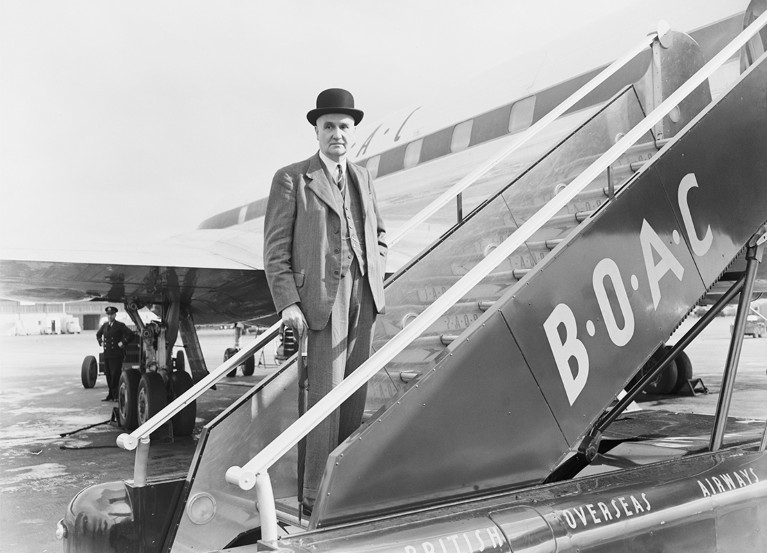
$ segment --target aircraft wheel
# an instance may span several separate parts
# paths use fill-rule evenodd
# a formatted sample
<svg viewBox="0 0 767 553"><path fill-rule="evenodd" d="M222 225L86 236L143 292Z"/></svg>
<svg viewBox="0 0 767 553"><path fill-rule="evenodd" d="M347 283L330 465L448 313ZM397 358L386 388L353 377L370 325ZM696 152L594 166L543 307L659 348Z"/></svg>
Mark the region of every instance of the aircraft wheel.
<svg viewBox="0 0 767 553"><path fill-rule="evenodd" d="M196 419L196 401L189 404L181 411L172 418L173 431L175 436L188 436L192 434ZM193 386L193 382L192 378L187 372L172 372L170 379L171 389L174 399L178 398Z"/></svg>
<svg viewBox="0 0 767 553"><path fill-rule="evenodd" d="M94 387L98 376L98 364L94 356L86 356L82 362L81 371L81 380L84 388L89 389Z"/></svg>
<svg viewBox="0 0 767 553"><path fill-rule="evenodd" d="M174 366L175 370L181 372L185 372L185 354L183 350L180 350L176 353Z"/></svg>
<svg viewBox="0 0 767 553"><path fill-rule="evenodd" d="M118 388L118 420L120 427L128 431L132 431L137 428L137 394L141 373L135 369L128 369L122 371L120 376Z"/></svg>
<svg viewBox="0 0 767 553"><path fill-rule="evenodd" d="M227 348L224 353L223 361L226 361L236 354L239 351L235 348ZM226 376L231 378L236 376L237 371L237 367L233 368Z"/></svg>
<svg viewBox="0 0 767 553"><path fill-rule="evenodd" d="M677 371L676 361L673 361L658 375L652 380L648 384L644 389L645 393L653 395L660 395L671 394L676 386L678 370Z"/></svg>
<svg viewBox="0 0 767 553"><path fill-rule="evenodd" d="M688 355L683 351L676 356L675 361L677 368L677 376L676 383L673 390L673 393L678 393L689 381L693 375L693 369L691 361Z"/></svg>
<svg viewBox="0 0 767 553"><path fill-rule="evenodd" d="M250 376L254 374L255 368L255 356L249 356L243 364L242 367L242 371L244 376Z"/></svg>
<svg viewBox="0 0 767 553"><path fill-rule="evenodd" d="M143 375L140 380L138 385L137 402L137 416L139 427L145 423L167 405L167 394L165 384L162 377L157 372L148 372Z"/></svg>

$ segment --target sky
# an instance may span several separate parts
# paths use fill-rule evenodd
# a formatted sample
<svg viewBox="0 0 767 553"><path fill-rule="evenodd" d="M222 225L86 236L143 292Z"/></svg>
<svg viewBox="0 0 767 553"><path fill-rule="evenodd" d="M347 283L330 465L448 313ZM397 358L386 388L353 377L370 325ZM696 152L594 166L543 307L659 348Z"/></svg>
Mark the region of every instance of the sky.
<svg viewBox="0 0 767 553"><path fill-rule="evenodd" d="M311 155L317 148L314 132L304 118L320 91L329 87L348 88L368 118L379 118L391 112L438 96L536 45L548 35L572 32L581 23L601 16L630 0L549 0L543 3L518 0L336 0L225 1L165 0L123 2L95 0L1 0L0 17L0 247L42 247L157 240L194 229L204 219L219 212L266 196L275 169Z"/></svg>

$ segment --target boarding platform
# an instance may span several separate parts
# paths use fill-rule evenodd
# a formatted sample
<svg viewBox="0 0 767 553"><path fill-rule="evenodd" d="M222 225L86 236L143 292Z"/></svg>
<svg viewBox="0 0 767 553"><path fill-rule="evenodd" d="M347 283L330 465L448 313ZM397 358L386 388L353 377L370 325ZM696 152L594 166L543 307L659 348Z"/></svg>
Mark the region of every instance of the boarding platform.
<svg viewBox="0 0 767 553"><path fill-rule="evenodd" d="M267 478L281 536L515 490L553 479L571 460L635 375L723 276L746 278L730 265L745 251L756 252L767 217L767 115L764 92L767 87L767 58L763 54L721 97L712 99L706 86L695 86L671 115L647 121L682 84L663 90L664 74L650 71L645 81L625 87L589 119L515 179L505 184L386 282L386 312L377 322L373 358L359 371L376 371L369 381L365 423L329 457L320 493L310 518L298 517L297 448L294 444L266 469L249 472L299 421L296 362L287 362L205 427L165 542L169 552L212 550L258 541L269 495L255 495L249 477ZM702 63L682 34L673 35L680 48L666 47L657 56L689 56L694 61L681 73L676 58L675 75L696 73ZM380 366L374 364L401 340L407 344ZM450 306L434 315L435 305L449 301Z"/></svg>

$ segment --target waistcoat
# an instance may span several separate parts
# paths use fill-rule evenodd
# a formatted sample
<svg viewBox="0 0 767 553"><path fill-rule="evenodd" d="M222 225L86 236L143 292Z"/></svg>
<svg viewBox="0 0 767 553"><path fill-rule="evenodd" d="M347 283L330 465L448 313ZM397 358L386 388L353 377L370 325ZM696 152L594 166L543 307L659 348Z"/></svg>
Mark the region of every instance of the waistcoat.
<svg viewBox="0 0 767 553"><path fill-rule="evenodd" d="M342 275L346 274L351 264L352 256L356 259L362 276L366 275L366 256L364 236L364 220L358 184L354 179L351 171L347 171L345 177L346 183L341 192L343 198L342 223L343 242Z"/></svg>

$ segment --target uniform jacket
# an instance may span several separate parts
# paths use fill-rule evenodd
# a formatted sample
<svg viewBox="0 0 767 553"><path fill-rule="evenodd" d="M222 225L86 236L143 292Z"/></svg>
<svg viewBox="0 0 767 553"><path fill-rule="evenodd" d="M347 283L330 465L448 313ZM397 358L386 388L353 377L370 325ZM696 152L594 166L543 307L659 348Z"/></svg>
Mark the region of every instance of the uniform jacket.
<svg viewBox="0 0 767 553"><path fill-rule="evenodd" d="M340 281L342 268L342 200L335 184L330 184L318 153L310 158L279 170L273 179L265 217L264 240L264 267L275 307L279 313L290 305L298 302L311 330L321 330L327 324ZM364 225L367 273L377 312L383 312L384 306L383 282L387 251L384 225L378 210L375 192L367 169L348 161L347 166L347 186L357 186L361 203Z"/></svg>
<svg viewBox="0 0 767 553"><path fill-rule="evenodd" d="M132 340L133 334L131 330L124 324L118 321L114 321L110 327L108 322L103 324L96 333L96 337L100 345L104 346L104 358L122 358L125 354L124 346ZM118 346L119 341L123 343L123 348Z"/></svg>

